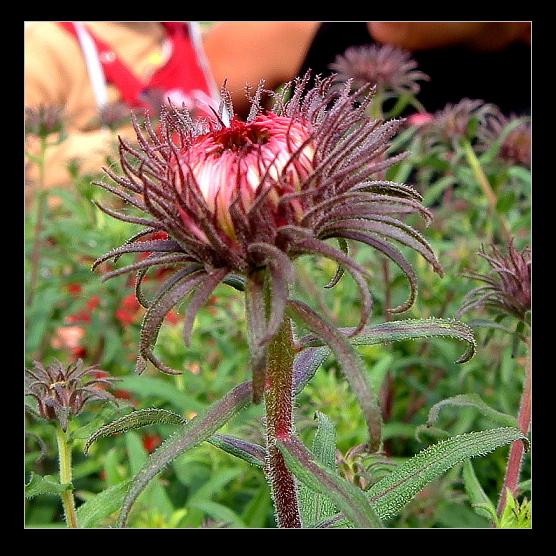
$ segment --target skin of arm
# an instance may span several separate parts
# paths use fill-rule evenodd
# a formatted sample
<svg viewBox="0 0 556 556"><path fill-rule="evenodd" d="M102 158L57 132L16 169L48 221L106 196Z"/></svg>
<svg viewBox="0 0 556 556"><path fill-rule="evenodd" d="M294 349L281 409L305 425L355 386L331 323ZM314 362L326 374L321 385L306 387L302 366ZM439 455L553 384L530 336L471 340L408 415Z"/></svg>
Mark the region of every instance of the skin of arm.
<svg viewBox="0 0 556 556"><path fill-rule="evenodd" d="M236 110L242 115L250 105L243 92L247 83L255 88L261 78L265 79L266 87L272 89L294 77L300 68L319 24L318 22L219 22L205 32L203 38L204 47L217 87L227 80L227 88L230 89Z"/></svg>
<svg viewBox="0 0 556 556"><path fill-rule="evenodd" d="M106 156L114 153L118 138L108 129L99 127L96 102L81 49L76 39L53 22L33 22L25 27L25 107L36 107L43 105L64 106L67 138L57 145L55 136L48 138L50 145L46 152L44 187L65 186L71 185L71 177L67 165L72 161L78 161L81 174L99 173L102 166L106 164ZM153 51L163 34L157 27L149 24L130 24L126 26L101 22L91 24L95 32L105 40L127 40L125 53L133 60L138 59L144 63L135 65L141 73L149 63L146 54ZM29 161L26 170L26 180L31 189L35 189L39 180L38 165ZM26 151L32 155L38 155L40 142L37 137L27 136L26 141ZM130 139L135 137L132 126L118 129L117 135ZM120 95L114 87L108 86L108 97L110 102L117 100ZM140 34L141 40L133 42L134 34Z"/></svg>
<svg viewBox="0 0 556 556"><path fill-rule="evenodd" d="M374 39L380 42L412 50L430 49L461 45L478 50L499 50L516 41L530 41L531 24L527 22L368 22L369 30Z"/></svg>

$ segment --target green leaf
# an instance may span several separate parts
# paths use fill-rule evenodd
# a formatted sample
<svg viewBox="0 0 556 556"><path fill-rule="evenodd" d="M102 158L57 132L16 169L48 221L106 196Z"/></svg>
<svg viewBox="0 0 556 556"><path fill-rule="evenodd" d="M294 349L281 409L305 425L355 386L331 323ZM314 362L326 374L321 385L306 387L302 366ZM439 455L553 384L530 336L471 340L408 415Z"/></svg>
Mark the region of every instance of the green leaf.
<svg viewBox="0 0 556 556"><path fill-rule="evenodd" d="M510 177L514 177L528 185L532 184L531 183L531 171L527 169L520 166L514 166L508 169L508 174Z"/></svg>
<svg viewBox="0 0 556 556"><path fill-rule="evenodd" d="M426 192L423 198L423 205L428 206L432 205L443 192L457 182L456 178L453 176L444 176L434 183L428 187Z"/></svg>
<svg viewBox="0 0 556 556"><path fill-rule="evenodd" d="M411 340L434 337L444 337L458 340L467 343L468 347L466 351L455 363L463 363L471 359L475 353L476 345L472 329L461 321L446 319L431 318L429 319L411 319L387 322L372 326L365 327L359 335L348 339L352 345L373 345L405 340ZM318 346L323 343L315 336L311 335L303 337L300 341L304 346ZM354 331L354 328L339 328L341 332L346 335Z"/></svg>
<svg viewBox="0 0 556 556"><path fill-rule="evenodd" d="M380 519L387 519L395 515L419 492L428 484L442 475L446 471L470 458L485 455L499 447L509 444L517 440L527 440L517 428L498 428L488 430L458 435L437 443L427 448L396 468L391 474L372 485L367 494L373 508ZM320 523L318 527L341 526L344 522L341 516L336 516Z"/></svg>
<svg viewBox="0 0 556 556"><path fill-rule="evenodd" d="M365 528L379 528L383 525L361 490L341 477L332 472L325 466L317 462L315 457L303 444L299 439L294 437L287 440L277 440L276 444L285 458L287 465L300 481L312 490L329 498L334 504L356 527Z"/></svg>
<svg viewBox="0 0 556 556"><path fill-rule="evenodd" d="M506 505L504 511L497 524L497 528L531 528L531 501L524 499L520 504L512 495L511 491L507 489Z"/></svg>
<svg viewBox="0 0 556 556"><path fill-rule="evenodd" d="M242 515L242 519L248 528L262 528L265 526L269 512L268 510L271 505L271 498L269 489L265 483L259 489L256 494L247 505Z"/></svg>
<svg viewBox="0 0 556 556"><path fill-rule="evenodd" d="M175 413L167 410L150 408L135 411L101 427L88 438L83 449L84 453L87 454L90 447L97 439L118 434L132 430L155 424L171 424L180 425L186 423L186 419Z"/></svg>
<svg viewBox="0 0 556 556"><path fill-rule="evenodd" d="M105 490L83 504L77 509L78 522L82 528L88 528L95 527L107 517L118 510L121 506L130 483L129 479Z"/></svg>
<svg viewBox="0 0 556 556"><path fill-rule="evenodd" d="M315 416L318 420L318 427L313 440L312 449L316 461L334 473L336 472L335 454L336 450L336 433L334 424L324 413L316 412ZM316 493L303 483L299 490L299 501L303 527L310 528L320 521L335 514L336 510L334 505L328 497L318 493Z"/></svg>
<svg viewBox="0 0 556 556"><path fill-rule="evenodd" d="M192 503L191 507L202 511L214 519L223 523L223 524L230 525L236 528L245 528L246 526L240 517L234 512L228 508L218 503L207 500L199 500Z"/></svg>
<svg viewBox="0 0 556 556"><path fill-rule="evenodd" d="M104 459L104 471L106 475L106 480L109 485L115 485L121 483L125 477L123 468L119 464L119 457L118 452L116 448L111 448L107 453Z"/></svg>
<svg viewBox="0 0 556 556"><path fill-rule="evenodd" d="M205 409L205 405L201 403L194 398L177 389L174 383L171 383L161 378L144 376L126 376L118 383L118 387L144 397L154 398L159 398L173 405L177 408L182 411L186 408L194 411L199 412Z"/></svg>
<svg viewBox="0 0 556 556"><path fill-rule="evenodd" d="M397 468L389 475L372 486L367 493L377 512L383 518L393 516L425 486L440 476L450 468L472 457L485 455L497 448L517 440L525 438L519 430L515 428L506 427L459 435L437 443L424 450Z"/></svg>
<svg viewBox="0 0 556 556"><path fill-rule="evenodd" d="M441 409L446 406L467 407L473 407L479 410L483 415L497 424L504 427L516 427L517 423L516 418L510 415L498 411L492 408L476 394L462 394L445 399L433 405L430 409L427 422L427 426L432 426L437 420Z"/></svg>
<svg viewBox="0 0 556 556"><path fill-rule="evenodd" d="M174 507L159 480L155 480L144 490L145 507L158 509L164 517L170 517L174 511ZM139 472L147 460L148 454L144 447L140 436L134 432L127 434L125 439L129 462L132 474L135 475Z"/></svg>
<svg viewBox="0 0 556 556"><path fill-rule="evenodd" d="M189 421L181 416L168 410L149 408L135 411L103 426L90 436L84 447L84 453L87 454L90 447L97 439L122 433L156 424L184 425ZM261 468L264 463L265 450L261 446L227 435L214 435L207 441L216 447Z"/></svg>
<svg viewBox="0 0 556 556"><path fill-rule="evenodd" d="M31 473L30 481L25 486L25 497L28 499L32 498L38 495L59 495L68 490L72 490L73 488L71 484L60 484L58 479L52 475L41 476L34 473Z"/></svg>
<svg viewBox="0 0 556 556"><path fill-rule="evenodd" d="M306 327L331 348L334 353L343 373L348 381L364 414L367 425L369 437L369 452L378 451L381 445L382 425L382 416L376 394L371 388L367 379L365 367L358 353L354 350L347 337L338 329L322 318L311 308L301 301L290 299L287 305L288 314L300 319Z"/></svg>
<svg viewBox="0 0 556 556"><path fill-rule="evenodd" d="M495 523L497 518L496 515L496 509L484 491L476 475L472 464L470 460L464 462L462 471L465 488L471 504L476 513L490 520Z"/></svg>
<svg viewBox="0 0 556 556"><path fill-rule="evenodd" d="M197 416L186 424L183 428L169 438L151 455L145 464L133 479L130 488L123 505L119 520L119 527L124 527L126 523L132 506L139 495L154 477L165 467L177 457L192 448L211 437L213 433L225 424L235 413L248 404L252 394L251 383L247 382L241 384L229 392L220 400L214 403L201 415Z"/></svg>

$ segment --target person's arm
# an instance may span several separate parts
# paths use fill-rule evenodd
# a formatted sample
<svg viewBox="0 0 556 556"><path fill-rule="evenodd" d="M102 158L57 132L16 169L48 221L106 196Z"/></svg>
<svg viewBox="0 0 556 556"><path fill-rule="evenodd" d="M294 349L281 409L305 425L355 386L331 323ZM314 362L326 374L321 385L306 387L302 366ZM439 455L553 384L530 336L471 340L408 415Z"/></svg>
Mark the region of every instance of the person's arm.
<svg viewBox="0 0 556 556"><path fill-rule="evenodd" d="M502 49L514 42L530 42L531 25L527 22L368 22L369 30L375 40L410 50L432 49L460 45L479 50L495 50Z"/></svg>
<svg viewBox="0 0 556 556"><path fill-rule="evenodd" d="M234 105L239 113L245 112L249 105L244 94L246 84L256 87L261 78L265 79L267 88L275 88L284 82L293 78L299 70L318 26L317 22L220 22L204 32L203 41L209 64L217 85L222 85L225 79L232 94Z"/></svg>
<svg viewBox="0 0 556 556"><path fill-rule="evenodd" d="M31 23L25 32L25 106L32 108L40 106L60 106L65 108L65 122L69 132L66 140L57 145L49 146L46 152L44 186L49 187L69 184L71 180L67 167L72 160L78 160L83 173L98 172L105 161L106 156L112 151L114 142L110 131L106 129L84 132L79 131L74 123L77 118L94 117L96 110L93 97L89 106L83 103L86 94L91 95L88 77L80 49L75 39L54 23L49 22ZM27 180L33 188L37 186L39 179L38 165L30 161L26 174ZM26 142L26 149L31 155L38 156L40 149L40 144L37 138L29 136ZM55 143L55 137L50 137L48 142Z"/></svg>

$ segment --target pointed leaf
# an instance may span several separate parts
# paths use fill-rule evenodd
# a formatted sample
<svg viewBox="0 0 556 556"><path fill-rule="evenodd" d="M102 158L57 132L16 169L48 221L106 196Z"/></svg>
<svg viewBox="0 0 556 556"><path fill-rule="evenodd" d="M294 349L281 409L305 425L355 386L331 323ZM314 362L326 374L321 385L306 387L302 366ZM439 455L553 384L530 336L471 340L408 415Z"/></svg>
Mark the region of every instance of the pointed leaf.
<svg viewBox="0 0 556 556"><path fill-rule="evenodd" d="M133 479L123 505L119 520L119 527L124 527L133 504L144 489L155 476L159 473L172 461L186 451L196 446L209 438L235 414L247 404L252 394L251 383L243 383L230 391L221 399L210 406L203 414L196 417L190 421L179 431L166 440L149 458L146 463Z"/></svg>
<svg viewBox="0 0 556 556"><path fill-rule="evenodd" d="M442 337L451 338L468 343L468 350L455 362L463 363L469 360L475 354L476 344L472 329L463 323L455 320L431 318L429 319L411 319L387 322L372 326L366 326L358 336L349 338L350 343L354 345L372 345L404 340L409 340L433 337ZM305 346L317 346L323 344L316 336L310 335L300 339L300 343ZM342 333L347 336L355 329L351 328L339 328Z"/></svg>
<svg viewBox="0 0 556 556"><path fill-rule="evenodd" d="M259 467L263 467L265 462L266 450L262 446L246 441L242 439L227 435L221 435L215 434L207 441L212 445L251 464Z"/></svg>
<svg viewBox="0 0 556 556"><path fill-rule="evenodd" d="M391 474L374 484L367 492L367 496L380 519L386 519L395 515L419 492L428 484L439 477L449 469L456 465L461 463L470 458L485 455L499 447L509 444L515 440L528 440L517 428L497 428L488 430L458 435L437 443L427 448L396 468ZM342 522L342 516L336 516L320 523L318 527L341 526Z"/></svg>
<svg viewBox="0 0 556 556"><path fill-rule="evenodd" d="M68 490L72 490L71 484L60 484L58 479L52 475L41 476L34 473L31 473L30 481L25 486L25 497L28 499L32 498L38 495L59 495Z"/></svg>
<svg viewBox="0 0 556 556"><path fill-rule="evenodd" d="M90 528L98 526L106 517L119 510L129 487L130 480L127 480L111 487L98 494L80 506L77 511L78 521L81 528Z"/></svg>
<svg viewBox="0 0 556 556"><path fill-rule="evenodd" d="M441 401L432 406L428 414L427 426L432 426L437 420L441 409L446 406L470 407L474 407L480 411L484 416L490 419L499 425L506 427L517 427L517 421L515 417L498 411L492 408L487 404L476 394L464 394L448 398Z"/></svg>
<svg viewBox="0 0 556 556"><path fill-rule="evenodd" d="M336 453L336 433L334 423L324 414L317 411L315 416L318 420L318 427L312 445L312 453L315 455L316 461L334 473L336 472L335 451ZM304 527L310 527L322 520L335 514L336 510L334 505L327 496L316 493L302 483L299 490L299 496L300 510Z"/></svg>
<svg viewBox="0 0 556 556"><path fill-rule="evenodd" d="M495 523L497 518L495 507L484 491L476 476L473 466L470 460L466 460L463 465L463 471L462 473L466 491L468 495L471 505L477 514L487 518Z"/></svg>
<svg viewBox="0 0 556 556"><path fill-rule="evenodd" d="M86 455L94 442L100 438L111 436L156 424L185 425L189 420L173 412L161 409L150 408L135 411L101 427L88 438L83 450ZM260 466L264 465L265 449L261 446L227 435L214 435L207 441L215 446L254 465Z"/></svg>
<svg viewBox="0 0 556 556"><path fill-rule="evenodd" d="M369 433L369 452L378 451L381 443L382 416L375 394L371 389L366 377L366 373L361 359L349 342L347 337L340 333L336 328L325 321L307 305L297 300L288 300L288 310L300 319L312 332L323 340L332 350L335 354L338 362L348 381L364 413Z"/></svg>
<svg viewBox="0 0 556 556"><path fill-rule="evenodd" d="M294 394L298 395L313 377L319 367L330 354L330 349L327 347L321 347L317 348L307 348L298 353L294 360L293 367Z"/></svg>
<svg viewBox="0 0 556 556"><path fill-rule="evenodd" d="M317 462L315 457L302 443L299 439L294 437L290 439L277 440L277 445L284 457L287 465L300 481L314 491L328 497L357 528L379 528L383 525L366 498L364 493L355 486Z"/></svg>
<svg viewBox="0 0 556 556"><path fill-rule="evenodd" d="M178 425L185 424L186 420L176 413L167 410L150 408L135 411L101 427L88 438L83 449L84 453L87 454L90 447L97 439L122 433L139 428L155 424L173 424Z"/></svg>

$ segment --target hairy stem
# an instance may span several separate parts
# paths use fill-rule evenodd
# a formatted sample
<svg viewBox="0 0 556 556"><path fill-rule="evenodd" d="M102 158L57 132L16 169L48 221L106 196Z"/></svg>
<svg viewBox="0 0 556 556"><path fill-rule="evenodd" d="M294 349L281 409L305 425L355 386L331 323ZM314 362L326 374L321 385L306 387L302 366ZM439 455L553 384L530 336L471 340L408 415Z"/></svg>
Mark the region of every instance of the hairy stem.
<svg viewBox="0 0 556 556"><path fill-rule="evenodd" d="M294 345L291 321L287 316L284 320L278 332L269 345L267 359L265 393L266 424L267 430L267 450L266 473L270 483L276 512L278 527L283 528L301 528L301 522L295 478L287 467L283 456L276 446L276 439L287 440L291 439L293 431L293 364L296 352ZM270 295L269 289L266 288L267 294Z"/></svg>
<svg viewBox="0 0 556 556"><path fill-rule="evenodd" d="M34 230L33 245L31 256L31 273L29 294L27 300L27 306L31 305L37 285L40 266L41 244L40 237L47 205L47 196L44 184L45 172L45 156L47 145L46 137L41 137L40 151L38 164L39 168L39 177L37 197L37 210Z"/></svg>
<svg viewBox="0 0 556 556"><path fill-rule="evenodd" d="M498 516L502 515L506 505L508 488L515 498L517 493L524 453L524 445L523 441L516 441L511 446L507 464L506 473L500 496L497 510ZM528 434L531 422L531 391L532 387L531 374L530 339L527 342L527 350L525 374L525 378L518 416L518 426L520 430L524 435Z"/></svg>
<svg viewBox="0 0 556 556"><path fill-rule="evenodd" d="M67 433L58 426L56 432L59 460L59 464L60 484L71 484L72 480L72 472L71 449L67 441ZM77 528L78 526L74 499L72 490L67 490L62 493L62 500L66 521L68 528Z"/></svg>

